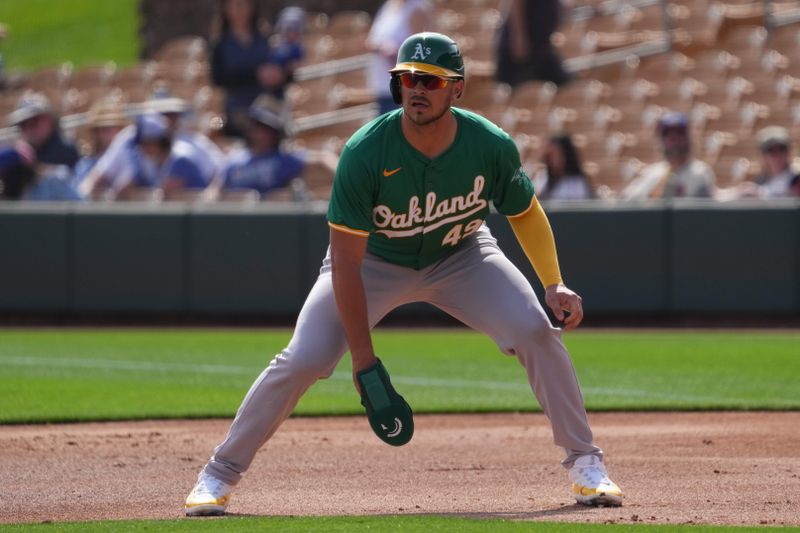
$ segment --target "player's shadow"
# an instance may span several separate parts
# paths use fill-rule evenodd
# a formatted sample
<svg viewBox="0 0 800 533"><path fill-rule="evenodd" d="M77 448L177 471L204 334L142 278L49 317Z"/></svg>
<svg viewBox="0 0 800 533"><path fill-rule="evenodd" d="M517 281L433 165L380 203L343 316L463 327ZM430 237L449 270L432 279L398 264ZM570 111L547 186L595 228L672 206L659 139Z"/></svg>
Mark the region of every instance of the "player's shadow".
<svg viewBox="0 0 800 533"><path fill-rule="evenodd" d="M454 517L472 519L492 519L515 520L528 520L540 518L559 517L559 516L590 513L597 512L597 508L579 504L575 504L560 506L556 508L535 511L481 512L457 512L449 513L445 512L425 513L399 513L406 516L437 516ZM228 512L225 516L242 517L268 517L273 515L265 514L239 513L232 513Z"/></svg>
<svg viewBox="0 0 800 533"><path fill-rule="evenodd" d="M483 512L440 513L430 513L442 516L448 516L473 519L491 519L520 520L555 517L566 515L583 514L596 512L597 508L592 507L576 503L576 504L560 506L556 508L533 511Z"/></svg>

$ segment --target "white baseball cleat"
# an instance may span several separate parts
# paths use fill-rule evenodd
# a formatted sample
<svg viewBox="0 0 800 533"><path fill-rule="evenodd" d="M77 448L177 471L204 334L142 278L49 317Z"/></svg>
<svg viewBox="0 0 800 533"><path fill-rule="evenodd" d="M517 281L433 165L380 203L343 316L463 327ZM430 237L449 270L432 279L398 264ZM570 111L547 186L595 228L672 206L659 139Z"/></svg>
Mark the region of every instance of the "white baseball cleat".
<svg viewBox="0 0 800 533"><path fill-rule="evenodd" d="M230 494L233 488L232 486L208 474L203 470L198 476L197 482L194 488L187 498L185 504L184 508L186 516L203 516L220 515L224 514L230 499Z"/></svg>
<svg viewBox="0 0 800 533"><path fill-rule="evenodd" d="M573 483L572 488L573 494L579 504L596 506L622 506L623 494L620 488L609 478L606 470L600 459L593 455L586 455L578 458L569 471L569 478Z"/></svg>

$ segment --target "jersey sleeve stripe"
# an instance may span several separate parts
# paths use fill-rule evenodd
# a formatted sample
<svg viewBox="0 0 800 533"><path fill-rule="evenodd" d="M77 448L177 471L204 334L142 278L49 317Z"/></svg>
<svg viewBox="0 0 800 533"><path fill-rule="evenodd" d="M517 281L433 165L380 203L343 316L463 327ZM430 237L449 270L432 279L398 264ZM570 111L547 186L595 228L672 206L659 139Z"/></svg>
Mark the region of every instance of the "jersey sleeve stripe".
<svg viewBox="0 0 800 533"><path fill-rule="evenodd" d="M531 202L527 208L523 211L517 214L507 216L508 219L512 219L524 216L526 214L531 210L538 201L536 195L533 195L531 201Z"/></svg>
<svg viewBox="0 0 800 533"><path fill-rule="evenodd" d="M365 231L353 229L345 226L335 224L329 221L328 224L331 228L348 234L365 237L368 237L370 233Z"/></svg>

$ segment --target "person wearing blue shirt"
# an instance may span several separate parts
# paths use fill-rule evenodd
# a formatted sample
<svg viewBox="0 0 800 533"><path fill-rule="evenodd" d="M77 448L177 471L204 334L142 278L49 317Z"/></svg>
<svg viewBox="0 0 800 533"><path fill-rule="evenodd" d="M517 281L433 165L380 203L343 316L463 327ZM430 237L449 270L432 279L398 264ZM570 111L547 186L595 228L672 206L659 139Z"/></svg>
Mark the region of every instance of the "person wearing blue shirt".
<svg viewBox="0 0 800 533"><path fill-rule="evenodd" d="M302 40L305 24L305 12L301 7L293 6L284 9L279 13L275 28L275 34L269 38L270 52L270 61L284 69L284 82L279 86L272 88L269 92L279 98L283 98L286 85L293 79L294 70L303 58L305 53Z"/></svg>
<svg viewBox="0 0 800 533"><path fill-rule="evenodd" d="M0 150L0 199L7 200L38 201L82 201L83 199L70 183L71 171L67 165L49 165L36 162L34 149L24 141L18 141L15 146L5 148Z"/></svg>
<svg viewBox="0 0 800 533"><path fill-rule="evenodd" d="M47 167L39 169L39 176L23 195L21 200L28 201L83 201L84 199L78 192L71 182L71 174L68 167L63 166Z"/></svg>
<svg viewBox="0 0 800 533"><path fill-rule="evenodd" d="M208 181L192 156L193 152L188 145L174 142L171 136L167 119L161 114L151 111L137 117L135 138L137 170L129 181L118 185L116 197L122 199L130 197L136 188L144 188L161 189L163 200L177 200L184 199L186 189L202 190L208 185Z"/></svg>
<svg viewBox="0 0 800 533"><path fill-rule="evenodd" d="M259 154L253 154L242 163L232 164L225 173L224 188L232 190L252 189L264 195L276 189L284 187L290 183L292 179L301 175L305 165L304 159L293 154L273 150L268 152Z"/></svg>
<svg viewBox="0 0 800 533"><path fill-rule="evenodd" d="M207 199L225 198L225 193L231 191L256 191L261 199L266 198L273 192L284 188L296 181L298 185L297 190L303 191L304 176L312 166L322 166L322 172L332 177L337 163L337 157L329 152L309 151L299 155L282 150L281 143L285 135L286 117L280 102L267 95L263 95L254 102L249 111L249 124L247 128L247 137L249 148L232 156L227 167L212 184L206 194ZM299 201L305 198L294 198Z"/></svg>
<svg viewBox="0 0 800 533"><path fill-rule="evenodd" d="M118 191L136 178L147 183L157 182L158 169L141 159L140 150L136 142L137 125L131 125L124 128L116 135L101 157L97 160L88 173L80 182L80 191L88 198L114 199ZM200 168L205 182L209 182L224 167L224 154L214 142L201 133L188 129L184 117L192 112L190 104L185 100L170 95L167 91L158 88L143 105L144 111L151 114L156 113L161 115L166 119L173 150L192 160Z"/></svg>

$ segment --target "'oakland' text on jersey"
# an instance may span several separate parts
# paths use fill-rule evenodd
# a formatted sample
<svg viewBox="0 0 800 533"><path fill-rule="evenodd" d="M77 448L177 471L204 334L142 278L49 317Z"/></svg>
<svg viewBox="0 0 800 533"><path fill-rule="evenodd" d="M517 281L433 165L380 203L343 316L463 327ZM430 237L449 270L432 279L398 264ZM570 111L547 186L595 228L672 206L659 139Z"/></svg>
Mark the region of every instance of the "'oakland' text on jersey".
<svg viewBox="0 0 800 533"><path fill-rule="evenodd" d="M469 111L453 108L452 112L459 123L455 139L447 150L432 160L409 145L401 130L402 109L379 117L363 127L350 138L342 154L335 177L328 213L328 221L339 229L369 236L368 251L392 263L417 269L423 268L450 254L464 238L478 230L488 214L490 200L500 213L509 216L519 214L529 207L533 194L533 185L521 167L518 150L510 137L491 122Z"/></svg>

